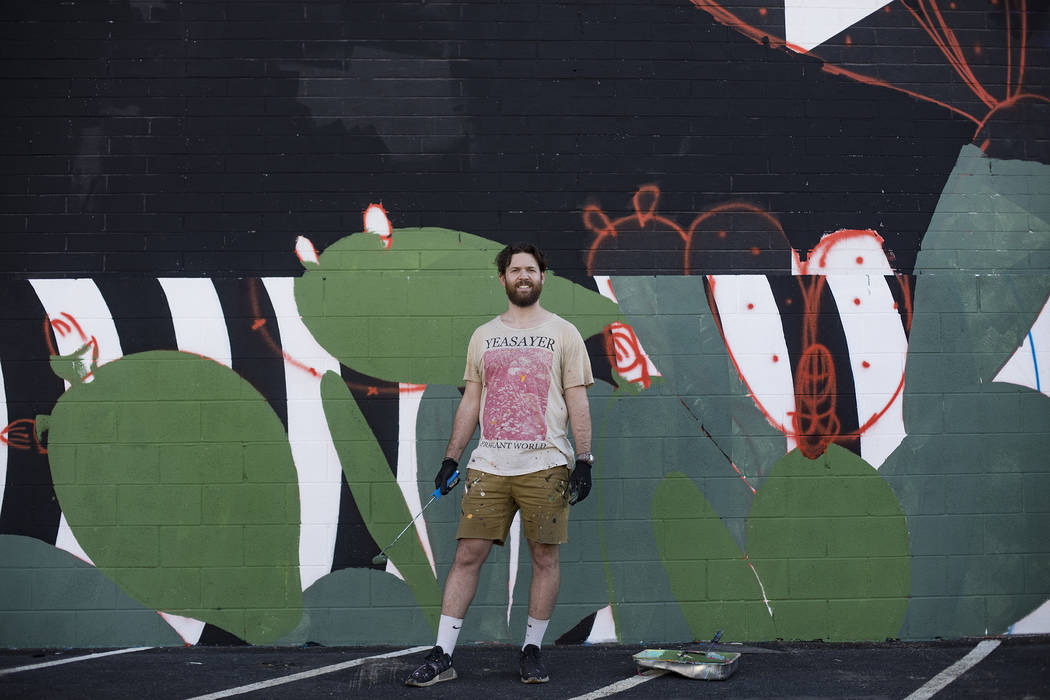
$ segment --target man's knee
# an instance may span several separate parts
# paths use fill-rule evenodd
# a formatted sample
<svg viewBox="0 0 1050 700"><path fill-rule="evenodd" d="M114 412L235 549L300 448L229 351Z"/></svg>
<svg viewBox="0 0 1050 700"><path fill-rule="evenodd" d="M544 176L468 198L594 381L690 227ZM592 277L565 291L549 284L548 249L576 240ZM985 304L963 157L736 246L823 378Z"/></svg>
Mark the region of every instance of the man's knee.
<svg viewBox="0 0 1050 700"><path fill-rule="evenodd" d="M555 544L546 544L530 542L530 550L534 568L548 570L556 570L559 566L559 546Z"/></svg>
<svg viewBox="0 0 1050 700"><path fill-rule="evenodd" d="M478 568L484 563L491 548L492 542L488 540L465 538L458 541L454 562L456 566L467 568Z"/></svg>

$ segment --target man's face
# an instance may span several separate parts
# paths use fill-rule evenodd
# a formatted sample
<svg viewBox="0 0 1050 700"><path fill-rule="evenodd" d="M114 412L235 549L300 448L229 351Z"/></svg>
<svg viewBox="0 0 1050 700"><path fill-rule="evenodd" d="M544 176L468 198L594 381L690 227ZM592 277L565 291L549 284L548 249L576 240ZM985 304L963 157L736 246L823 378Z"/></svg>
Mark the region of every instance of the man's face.
<svg viewBox="0 0 1050 700"><path fill-rule="evenodd" d="M504 284L507 295L510 302L520 307L528 307L535 303L540 295L545 277L545 273L541 272L536 260L530 253L516 253L512 257L504 274L500 276L500 281Z"/></svg>

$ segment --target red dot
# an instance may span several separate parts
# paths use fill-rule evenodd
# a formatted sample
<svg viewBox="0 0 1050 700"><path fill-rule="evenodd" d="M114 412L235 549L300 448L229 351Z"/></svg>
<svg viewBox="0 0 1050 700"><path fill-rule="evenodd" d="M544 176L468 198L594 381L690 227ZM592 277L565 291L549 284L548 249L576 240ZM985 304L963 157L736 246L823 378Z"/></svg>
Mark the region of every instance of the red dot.
<svg viewBox="0 0 1050 700"><path fill-rule="evenodd" d="M867 361L863 361L862 363L862 367L867 368L871 367L870 366L870 363Z"/></svg>
<svg viewBox="0 0 1050 700"><path fill-rule="evenodd" d="M790 297L785 299L785 304L787 305L791 305L793 302L792 297L791 299Z"/></svg>
<svg viewBox="0 0 1050 700"><path fill-rule="evenodd" d="M754 305L753 303L749 303L748 302L747 307L749 310L754 309Z"/></svg>
<svg viewBox="0 0 1050 700"><path fill-rule="evenodd" d="M757 246L752 247L751 252L753 256L759 256L761 252L759 248Z"/></svg>
<svg viewBox="0 0 1050 700"><path fill-rule="evenodd" d="M855 298L853 301L854 304L858 306L861 304L861 300L859 298Z"/></svg>
<svg viewBox="0 0 1050 700"><path fill-rule="evenodd" d="M774 363L779 362L779 358L778 355L774 354L772 357L772 360Z"/></svg>
<svg viewBox="0 0 1050 700"><path fill-rule="evenodd" d="M894 302L893 307L894 310L896 310L899 308L897 302Z"/></svg>
<svg viewBox="0 0 1050 700"><path fill-rule="evenodd" d="M858 256L856 259L857 264L863 264L864 260L862 256Z"/></svg>
<svg viewBox="0 0 1050 700"><path fill-rule="evenodd" d="M721 239L725 239L727 236L727 232L724 230L720 230L717 235Z"/></svg>

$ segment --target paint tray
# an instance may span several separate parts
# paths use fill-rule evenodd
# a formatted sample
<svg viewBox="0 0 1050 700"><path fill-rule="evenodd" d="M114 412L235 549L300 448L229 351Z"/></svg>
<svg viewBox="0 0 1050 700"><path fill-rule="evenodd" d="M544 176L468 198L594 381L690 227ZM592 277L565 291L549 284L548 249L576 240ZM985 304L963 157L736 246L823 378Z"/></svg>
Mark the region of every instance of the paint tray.
<svg viewBox="0 0 1050 700"><path fill-rule="evenodd" d="M737 652L694 651L671 649L647 649L634 654L633 659L639 669L648 668L667 670L692 679L711 680L724 680L736 671L741 654Z"/></svg>

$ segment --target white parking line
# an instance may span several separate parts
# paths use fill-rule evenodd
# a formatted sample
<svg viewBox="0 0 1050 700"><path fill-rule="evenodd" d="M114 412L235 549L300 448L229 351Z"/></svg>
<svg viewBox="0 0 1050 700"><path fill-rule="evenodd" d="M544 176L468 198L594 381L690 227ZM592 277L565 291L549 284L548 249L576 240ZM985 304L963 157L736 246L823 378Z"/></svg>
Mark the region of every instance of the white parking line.
<svg viewBox="0 0 1050 700"><path fill-rule="evenodd" d="M152 647L138 647L136 648L128 648L90 654L46 662L0 670L0 675L3 675L32 670L60 665L120 654L135 652L154 648Z"/></svg>
<svg viewBox="0 0 1050 700"><path fill-rule="evenodd" d="M209 694L195 697L188 700L215 700L277 686L339 671L361 665L372 660L396 657L429 650L431 646L420 646L378 655L360 658L299 673L216 692Z"/></svg>
<svg viewBox="0 0 1050 700"><path fill-rule="evenodd" d="M623 680L617 682L590 692L584 695L576 696L569 700L598 700L632 688L645 682L668 673L666 670L658 669L651 669L633 677Z"/></svg>
<svg viewBox="0 0 1050 700"><path fill-rule="evenodd" d="M925 684L906 698L904 700L926 700L934 695L986 657L1000 645L1000 640L983 640L964 657L932 678Z"/></svg>

